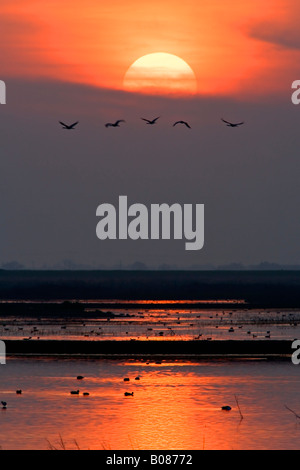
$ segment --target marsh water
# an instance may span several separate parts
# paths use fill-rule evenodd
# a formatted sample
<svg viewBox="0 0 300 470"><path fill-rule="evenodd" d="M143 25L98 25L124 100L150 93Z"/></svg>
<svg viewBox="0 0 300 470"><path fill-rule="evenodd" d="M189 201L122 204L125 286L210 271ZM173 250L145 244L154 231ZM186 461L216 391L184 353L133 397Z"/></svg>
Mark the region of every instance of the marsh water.
<svg viewBox="0 0 300 470"><path fill-rule="evenodd" d="M14 302L14 314L5 315L6 309L12 306L11 302L4 301L0 302L1 311L0 324L0 339L32 339L97 340L105 339L124 340L136 339L141 340L193 340L197 339L238 340L248 339L258 340L263 339L292 340L300 338L300 309L293 308L283 309L248 308L243 301L236 300L224 301L209 300L205 302L206 308L201 308L201 301L179 301L173 302L169 300L157 301L121 302L117 300L100 300L80 301L76 300L66 303L82 309L73 316L59 315L53 313L58 306L64 307L63 301L39 302ZM27 308L26 317L18 313L18 306ZM34 316L30 315L30 308L34 309ZM44 313L47 306L47 314Z"/></svg>
<svg viewBox="0 0 300 470"><path fill-rule="evenodd" d="M36 357L32 358L8 358L6 365L0 365L0 400L8 402L6 409L0 409L0 445L2 449L47 449L51 447L73 449L139 450L156 449L165 450L252 449L299 449L300 425L299 420L290 410L300 414L299 386L300 382L300 369L289 360L224 360L185 362L163 360L159 362L139 360L61 359ZM230 412L221 409L224 405L231 406ZM74 396L69 392L78 390L79 394ZM78 381L78 375L85 377ZM21 388L22 394L15 393ZM125 396L126 392L134 395Z"/></svg>
<svg viewBox="0 0 300 470"><path fill-rule="evenodd" d="M110 360L87 357L46 357L8 356L6 365L0 365L0 400L7 403L3 410L0 405L0 447L6 450L64 448L70 449L131 450L185 450L298 449L300 433L300 407L299 389L300 381L300 366L293 365L290 357L278 360L256 359L231 359L182 361L159 358ZM50 306L45 302L25 305L26 315L19 314L18 301L14 301L13 314L8 310L9 301L1 301L0 339L26 340L30 354L30 341L48 339L63 340L153 340L248 340L252 341L282 339L292 340L300 338L300 309L249 309L243 301L231 300L228 304L222 300L205 301L206 308L201 306L201 301L176 301L176 307L169 301L139 301L137 306L134 302L93 300L75 301L81 307L84 302L83 314L73 316L51 314L52 307L56 313L58 302L52 300ZM222 410L223 406L231 406L231 411ZM27 313L32 308L36 314Z"/></svg>

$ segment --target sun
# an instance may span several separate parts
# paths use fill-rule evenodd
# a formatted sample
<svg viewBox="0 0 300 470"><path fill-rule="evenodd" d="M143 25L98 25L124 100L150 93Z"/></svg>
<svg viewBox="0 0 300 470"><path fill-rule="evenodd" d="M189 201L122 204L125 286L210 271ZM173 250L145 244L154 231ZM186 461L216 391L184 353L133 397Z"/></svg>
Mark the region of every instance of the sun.
<svg viewBox="0 0 300 470"><path fill-rule="evenodd" d="M126 91L138 92L150 94L161 94L189 95L197 93L197 80L195 74L192 69L184 60L177 56L172 54L159 52L145 55L138 59L128 68L123 81L123 86Z"/></svg>

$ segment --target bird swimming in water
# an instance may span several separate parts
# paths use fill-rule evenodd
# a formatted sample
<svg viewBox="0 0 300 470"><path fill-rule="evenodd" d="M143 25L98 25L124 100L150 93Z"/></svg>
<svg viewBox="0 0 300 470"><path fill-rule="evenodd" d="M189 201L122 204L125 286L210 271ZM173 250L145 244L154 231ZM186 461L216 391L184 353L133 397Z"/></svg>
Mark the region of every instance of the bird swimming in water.
<svg viewBox="0 0 300 470"><path fill-rule="evenodd" d="M85 378L83 376L79 375L78 377L77 375L77 380L82 380Z"/></svg>
<svg viewBox="0 0 300 470"><path fill-rule="evenodd" d="M190 129L191 129L191 127L187 122L183 121L176 121L173 125L173 127L177 125L178 124L183 124Z"/></svg>
<svg viewBox="0 0 300 470"><path fill-rule="evenodd" d="M118 125L122 122L125 122L125 120L118 120L114 123L107 123L106 122L105 127L121 127Z"/></svg>
<svg viewBox="0 0 300 470"><path fill-rule="evenodd" d="M79 395L79 390L75 390L77 391L71 391L70 394L73 395Z"/></svg>
<svg viewBox="0 0 300 470"><path fill-rule="evenodd" d="M1 403L3 407L3 409L6 409L7 405L8 404L4 401L1 401Z"/></svg>
<svg viewBox="0 0 300 470"><path fill-rule="evenodd" d="M229 127L236 127L240 126L244 124L244 122L236 123L232 123L225 120L221 118L222 121Z"/></svg>
<svg viewBox="0 0 300 470"><path fill-rule="evenodd" d="M229 411L231 410L231 407L229 406L222 406L222 410Z"/></svg>
<svg viewBox="0 0 300 470"><path fill-rule="evenodd" d="M140 119L144 120L147 124L152 125L156 123L156 122L160 117L158 117L152 120L150 120L143 118Z"/></svg>
<svg viewBox="0 0 300 470"><path fill-rule="evenodd" d="M78 123L79 121L76 122L70 125L68 125L60 121L59 122L63 127L63 129L73 130Z"/></svg>

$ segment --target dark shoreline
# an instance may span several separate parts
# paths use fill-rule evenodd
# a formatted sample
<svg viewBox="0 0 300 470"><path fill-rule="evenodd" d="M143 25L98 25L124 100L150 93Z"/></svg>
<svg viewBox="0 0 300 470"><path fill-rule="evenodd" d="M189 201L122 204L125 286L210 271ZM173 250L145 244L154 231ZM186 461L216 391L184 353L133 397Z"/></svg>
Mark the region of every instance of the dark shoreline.
<svg viewBox="0 0 300 470"><path fill-rule="evenodd" d="M300 308L300 271L153 271L18 271L10 271L0 270L0 300L54 301L59 300L89 300L93 299L104 300L112 299L127 300L220 300L232 299L245 301L251 308Z"/></svg>
<svg viewBox="0 0 300 470"><path fill-rule="evenodd" d="M188 341L176 340L172 341L164 340L150 340L146 341L130 340L122 341L102 340L98 341L48 340L5 340L7 356L51 356L66 357L70 356L81 357L92 356L106 358L164 358L162 359L215 358L217 357L224 358L234 357L239 358L284 358L291 357L293 350L291 341L283 340L216 340L210 341L206 340Z"/></svg>

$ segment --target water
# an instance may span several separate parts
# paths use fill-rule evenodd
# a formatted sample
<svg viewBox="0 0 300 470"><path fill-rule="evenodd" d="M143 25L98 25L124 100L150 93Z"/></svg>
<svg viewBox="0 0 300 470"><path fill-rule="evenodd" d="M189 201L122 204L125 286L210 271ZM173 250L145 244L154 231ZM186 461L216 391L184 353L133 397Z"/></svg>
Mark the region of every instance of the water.
<svg viewBox="0 0 300 470"><path fill-rule="evenodd" d="M83 306L82 312L73 317L66 317L63 312L58 316L44 310L48 303L21 302L32 306L36 305L35 316L17 314L18 302L14 301L16 308L13 314L1 313L0 336L1 340L12 339L37 339L93 340L110 339L119 340L134 339L185 340L204 339L219 340L268 339L292 341L300 337L300 309L268 309L246 308L242 301L235 300L227 301L205 301L206 304L212 303L211 309L195 307L196 303L201 305L201 301L184 301L184 308L174 308L172 301L151 301L150 306L148 301L139 301L140 309L136 308L134 301L91 301L75 302ZM231 308L225 309L218 306L219 302L231 304ZM0 307L4 308L11 302L0 302ZM55 307L62 302L51 302ZM176 305L180 307L180 301L176 301ZM109 312L111 317L105 316ZM168 306L162 309L162 305Z"/></svg>
<svg viewBox="0 0 300 470"><path fill-rule="evenodd" d="M157 449L177 450L240 449L299 449L300 421L284 405L300 414L299 387L300 383L299 368L288 361L244 360L228 361L172 362L164 361L160 364L137 361L118 361L81 359L9 358L6 365L0 365L0 400L7 402L7 410L0 409L0 445L2 449L48 449L50 445L60 447L60 435L67 449L75 449L77 444L81 449L132 449L136 450ZM230 405L233 409L228 412L220 410L223 405ZM243 417L242 421L235 399L236 394ZM70 391L80 389L80 395L71 395ZM124 397L125 391L134 392L134 396ZM16 389L22 389L22 395L16 395ZM85 377L82 381L77 379L78 374ZM130 382L124 382L124 377L130 377ZM89 392L90 396L83 396L83 392ZM138 375L141 380L134 380Z"/></svg>

